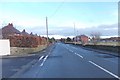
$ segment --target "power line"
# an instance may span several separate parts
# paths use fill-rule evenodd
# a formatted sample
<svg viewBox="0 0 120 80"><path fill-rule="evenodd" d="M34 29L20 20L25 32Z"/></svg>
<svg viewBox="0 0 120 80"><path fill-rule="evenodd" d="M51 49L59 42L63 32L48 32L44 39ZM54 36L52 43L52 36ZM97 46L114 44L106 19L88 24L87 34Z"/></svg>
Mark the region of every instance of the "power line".
<svg viewBox="0 0 120 80"><path fill-rule="evenodd" d="M56 9L53 13L54 14L52 14L48 17L51 18L56 15L59 10L63 5L65 1L66 0L63 0L61 3Z"/></svg>

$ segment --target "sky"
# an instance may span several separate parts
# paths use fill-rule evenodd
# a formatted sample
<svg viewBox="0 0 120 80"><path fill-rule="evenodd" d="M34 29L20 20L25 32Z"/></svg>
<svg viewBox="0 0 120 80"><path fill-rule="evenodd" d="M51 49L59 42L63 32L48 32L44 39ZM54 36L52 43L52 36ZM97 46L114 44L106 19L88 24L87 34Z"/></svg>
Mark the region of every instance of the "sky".
<svg viewBox="0 0 120 80"><path fill-rule="evenodd" d="M8 24L9 23L13 23L14 27L21 31L24 29L29 33L32 32L35 34L42 35L40 36L46 35L46 17L47 15L48 23L48 27L49 37L61 38L62 37L71 37L84 34L88 36L93 32L100 32L103 37L117 36L118 34L118 2L76 2L68 2L65 0L61 0L63 1L53 2L37 2L39 1L33 2L27 2L29 1L23 2L6 2L1 2L0 5L0 26L2 26L2 27Z"/></svg>

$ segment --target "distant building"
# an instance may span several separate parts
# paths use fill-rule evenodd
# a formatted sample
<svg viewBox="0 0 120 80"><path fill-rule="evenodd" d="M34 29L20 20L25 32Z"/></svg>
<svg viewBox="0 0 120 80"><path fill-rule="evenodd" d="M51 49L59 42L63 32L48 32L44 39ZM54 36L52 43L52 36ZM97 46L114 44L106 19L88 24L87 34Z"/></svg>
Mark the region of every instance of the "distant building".
<svg viewBox="0 0 120 80"><path fill-rule="evenodd" d="M120 42L120 37L110 37L112 38L108 38L100 39L100 42Z"/></svg>
<svg viewBox="0 0 120 80"><path fill-rule="evenodd" d="M85 44L89 42L89 37L85 35L80 35L73 38L73 40L77 42L79 42L83 44Z"/></svg>

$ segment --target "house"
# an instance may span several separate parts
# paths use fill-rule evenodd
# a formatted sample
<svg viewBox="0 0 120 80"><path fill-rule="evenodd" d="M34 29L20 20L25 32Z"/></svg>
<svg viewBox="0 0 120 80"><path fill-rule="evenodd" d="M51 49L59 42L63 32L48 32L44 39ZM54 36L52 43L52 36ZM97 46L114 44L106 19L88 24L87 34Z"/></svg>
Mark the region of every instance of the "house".
<svg viewBox="0 0 120 80"><path fill-rule="evenodd" d="M23 31L21 33L22 35L29 36L29 32L28 34L24 28Z"/></svg>
<svg viewBox="0 0 120 80"><path fill-rule="evenodd" d="M2 33L3 39L7 39L9 35L20 35L22 33L20 31L15 28L14 28L12 23L9 23L8 25L2 28Z"/></svg>
<svg viewBox="0 0 120 80"><path fill-rule="evenodd" d="M40 45L45 45L46 43L46 38L45 37L41 37L36 35L34 35L31 33L32 34L27 33L25 29L21 32L15 28L14 28L12 23L9 23L8 25L2 28L3 39L9 39L10 41L10 46L13 47L38 47Z"/></svg>
<svg viewBox="0 0 120 80"><path fill-rule="evenodd" d="M74 36L73 41L79 42L83 44L85 44L89 42L89 37L85 35L80 35L75 37Z"/></svg>

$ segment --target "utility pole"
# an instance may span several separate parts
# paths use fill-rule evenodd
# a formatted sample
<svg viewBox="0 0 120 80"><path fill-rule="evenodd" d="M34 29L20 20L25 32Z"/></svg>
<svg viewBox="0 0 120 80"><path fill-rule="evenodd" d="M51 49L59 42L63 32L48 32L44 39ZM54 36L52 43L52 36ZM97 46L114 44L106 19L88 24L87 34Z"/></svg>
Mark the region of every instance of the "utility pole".
<svg viewBox="0 0 120 80"><path fill-rule="evenodd" d="M75 41L75 45L77 40L75 29L75 22L74 24L74 29Z"/></svg>
<svg viewBox="0 0 120 80"><path fill-rule="evenodd" d="M48 24L47 15L46 18L46 29L47 41L47 47L48 45Z"/></svg>

